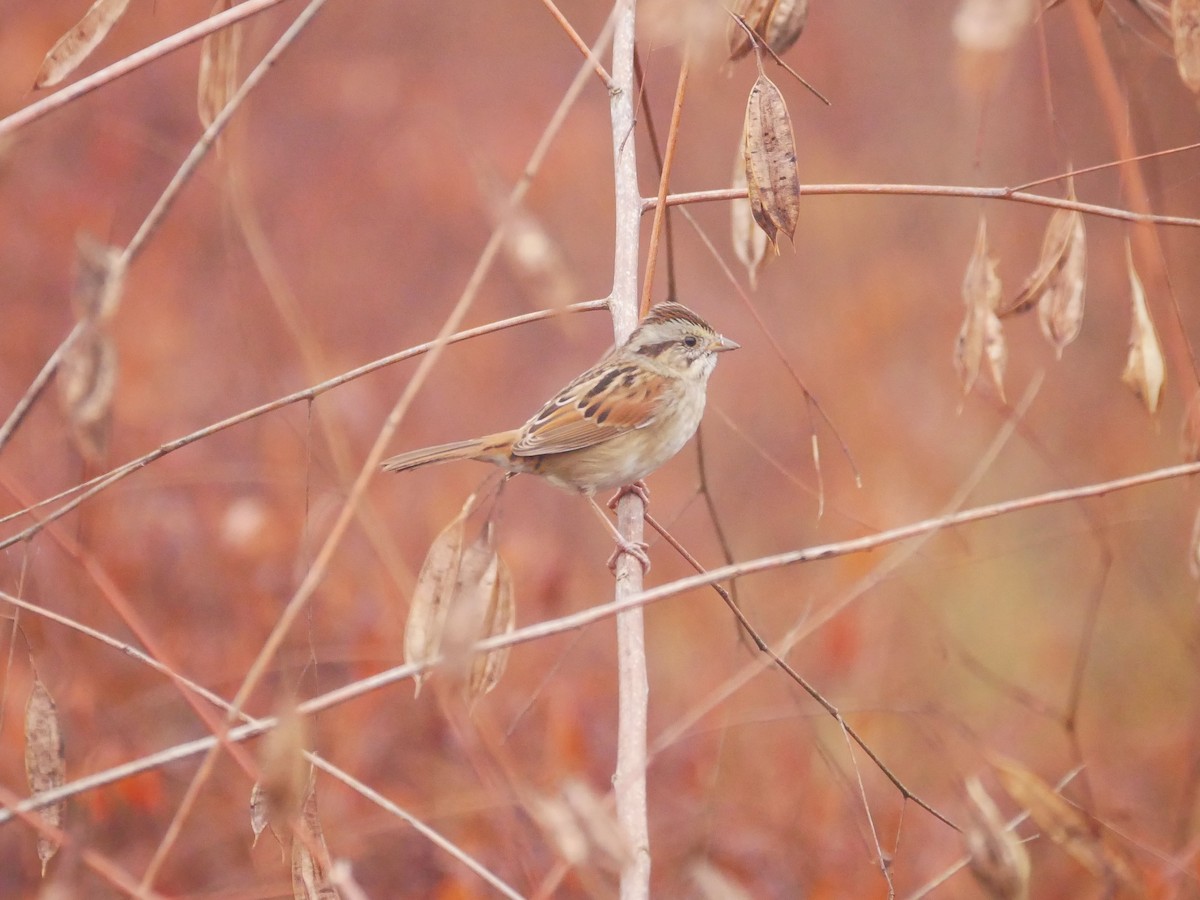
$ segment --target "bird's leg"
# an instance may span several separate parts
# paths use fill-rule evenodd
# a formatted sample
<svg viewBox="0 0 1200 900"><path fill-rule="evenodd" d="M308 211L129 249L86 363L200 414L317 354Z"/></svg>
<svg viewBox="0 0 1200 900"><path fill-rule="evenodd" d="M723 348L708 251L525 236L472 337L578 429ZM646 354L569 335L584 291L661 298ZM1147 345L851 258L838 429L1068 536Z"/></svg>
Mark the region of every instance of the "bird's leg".
<svg viewBox="0 0 1200 900"><path fill-rule="evenodd" d="M634 558L641 564L644 574L649 572L651 567L650 560L647 553L648 545L644 542L631 541L624 537L591 495L585 494L586 499L611 533L616 543L617 547L608 561L609 568L615 572L616 561L622 553L628 554Z"/></svg>
<svg viewBox="0 0 1200 900"><path fill-rule="evenodd" d="M644 505L649 506L650 498L648 487L642 479L628 485L622 486L607 503L609 510L615 510L620 500L625 496L629 494L633 494L641 498Z"/></svg>

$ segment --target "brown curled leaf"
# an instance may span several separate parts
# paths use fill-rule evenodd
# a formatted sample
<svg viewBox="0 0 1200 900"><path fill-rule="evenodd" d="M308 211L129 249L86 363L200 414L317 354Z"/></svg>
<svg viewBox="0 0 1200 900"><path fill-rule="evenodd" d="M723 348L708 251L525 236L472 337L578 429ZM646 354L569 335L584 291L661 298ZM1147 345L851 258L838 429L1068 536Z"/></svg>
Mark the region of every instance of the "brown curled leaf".
<svg viewBox="0 0 1200 900"><path fill-rule="evenodd" d="M65 783L65 744L55 702L35 672L33 685L26 705L24 725L25 753L25 768L28 785L33 796L59 788ZM61 800L43 807L39 812L44 822L57 829L62 829L66 802ZM39 833L37 840L37 852L42 865L43 878L50 860L58 850L59 842Z"/></svg>
<svg viewBox="0 0 1200 900"><path fill-rule="evenodd" d="M124 14L129 0L96 0L81 20L60 38L46 56L34 82L34 88L50 87L60 82L78 67L104 38L112 27Z"/></svg>
<svg viewBox="0 0 1200 900"><path fill-rule="evenodd" d="M1127 265L1131 288L1132 323L1127 360L1122 376L1122 381L1131 388L1152 415L1156 413L1165 381L1165 362L1154 324L1149 312L1144 289L1134 265L1131 249L1127 242Z"/></svg>
<svg viewBox="0 0 1200 900"><path fill-rule="evenodd" d="M405 627L404 652L405 663L409 665L428 662L438 656L445 631L448 610L458 578L463 552L466 518L475 499L472 495L452 522L435 538L428 551L417 580ZM424 672L415 676L415 694L419 695L422 684L428 673Z"/></svg>
<svg viewBox="0 0 1200 900"><path fill-rule="evenodd" d="M202 43L198 79L198 115L204 127L209 127L220 112L226 107L238 88L237 72L242 38L242 27L240 23L222 29L206 36ZM233 8L233 0L217 0L209 17Z"/></svg>
<svg viewBox="0 0 1200 900"><path fill-rule="evenodd" d="M1200 0L1172 0L1170 11L1171 30L1176 61L1179 73L1186 86L1194 92L1200 93Z"/></svg>
<svg viewBox="0 0 1200 900"><path fill-rule="evenodd" d="M1011 829L1007 827L996 805L977 777L973 776L966 781L968 821L963 837L968 851L970 869L991 900L1024 900L1028 897L1031 868L1029 855L1024 844Z"/></svg>
<svg viewBox="0 0 1200 900"><path fill-rule="evenodd" d="M993 381L1001 397L1004 398L1003 381L1007 358L1007 350L1000 320L996 313L1001 293L1001 283L996 271L996 260L990 256L987 240L986 219L981 213L974 248L964 276L962 291L966 312L955 346L954 359L956 369L963 384L964 395L970 393L977 379L983 360L987 360Z"/></svg>
<svg viewBox="0 0 1200 900"><path fill-rule="evenodd" d="M754 218L778 253L777 237L780 231L791 240L798 223L800 188L793 131L785 101L777 86L761 73L752 88L747 105L743 135L743 148L748 194Z"/></svg>

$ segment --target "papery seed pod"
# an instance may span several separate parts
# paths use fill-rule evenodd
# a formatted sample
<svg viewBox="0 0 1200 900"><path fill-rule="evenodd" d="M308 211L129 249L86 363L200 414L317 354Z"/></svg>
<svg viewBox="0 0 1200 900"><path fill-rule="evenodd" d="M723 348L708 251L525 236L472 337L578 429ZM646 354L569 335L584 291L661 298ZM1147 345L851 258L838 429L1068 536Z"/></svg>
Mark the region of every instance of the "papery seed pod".
<svg viewBox="0 0 1200 900"><path fill-rule="evenodd" d="M970 393L977 379L983 359L987 359L993 381L1001 397L1004 397L1003 381L1007 358L1007 352L1001 324L996 312L1001 294L1001 283L996 271L996 260L990 256L987 240L986 220L981 213L974 248L964 275L962 295L966 310L964 320L955 344L954 363L963 384L964 395Z"/></svg>
<svg viewBox="0 0 1200 900"><path fill-rule="evenodd" d="M475 499L472 495L452 522L435 538L428 551L417 580L405 627L404 656L407 665L425 663L437 657L441 647L449 606L459 574L465 536L465 520ZM428 673L424 672L415 677L415 694L419 695L422 684Z"/></svg>
<svg viewBox="0 0 1200 900"><path fill-rule="evenodd" d="M1132 322L1128 356L1121 380L1131 388L1152 415L1156 413L1165 381L1165 362L1154 325L1147 306L1144 288L1134 265L1131 248L1127 242L1127 266L1131 287Z"/></svg>
<svg viewBox="0 0 1200 900"><path fill-rule="evenodd" d="M995 804L977 777L973 776L966 781L966 792L970 802L967 806L969 821L963 835L968 850L970 867L977 880L992 900L1024 900L1028 897L1031 868L1029 855L1024 844L1011 829L1006 826Z"/></svg>
<svg viewBox="0 0 1200 900"><path fill-rule="evenodd" d="M791 240L798 223L800 189L794 135L784 99L777 86L761 73L752 88L747 105L743 135L743 149L748 194L754 218L778 253L777 236L780 231Z"/></svg>
<svg viewBox="0 0 1200 900"><path fill-rule="evenodd" d="M757 226L749 197L736 197L730 204L732 241L735 254L739 260L746 267L751 288L756 287L757 270L764 260L768 243L766 232ZM734 167L732 186L735 190L747 191L745 153L739 148Z"/></svg>
<svg viewBox="0 0 1200 900"><path fill-rule="evenodd" d="M25 755L25 768L28 785L33 796L62 787L65 782L65 744L55 702L36 673L26 707L24 723ZM66 802L61 800L42 807L39 813L45 823L57 829L62 829ZM59 842L39 833L37 840L37 852L42 865L42 875L45 876L47 865L58 849Z"/></svg>
<svg viewBox="0 0 1200 900"><path fill-rule="evenodd" d="M104 38L112 27L123 15L130 0L96 0L81 20L60 38L46 56L35 79L34 88L41 88L53 86L61 81L78 67Z"/></svg>
<svg viewBox="0 0 1200 900"><path fill-rule="evenodd" d="M198 79L197 105L200 121L206 129L225 107L236 92L239 85L237 74L242 38L242 27L240 23L227 27L206 36L202 43ZM233 7L232 0L218 0L210 12L210 17Z"/></svg>
<svg viewBox="0 0 1200 900"><path fill-rule="evenodd" d="M995 755L991 761L1002 784L1014 801L1026 809L1047 838L1066 852L1096 877L1108 881L1115 877L1128 884L1136 884L1137 879L1127 863L1111 848L1102 841L1083 812L1071 804L1044 781L1016 761Z"/></svg>
<svg viewBox="0 0 1200 900"><path fill-rule="evenodd" d="M63 356L57 374L60 404L69 422L76 447L85 459L94 462L101 460L106 449L111 406L116 384L117 362L115 345L103 330L93 325L85 325L84 330Z"/></svg>
<svg viewBox="0 0 1200 900"><path fill-rule="evenodd" d="M1190 90L1200 93L1200 0L1172 0L1170 11L1171 29L1175 56L1178 70L1183 81Z"/></svg>

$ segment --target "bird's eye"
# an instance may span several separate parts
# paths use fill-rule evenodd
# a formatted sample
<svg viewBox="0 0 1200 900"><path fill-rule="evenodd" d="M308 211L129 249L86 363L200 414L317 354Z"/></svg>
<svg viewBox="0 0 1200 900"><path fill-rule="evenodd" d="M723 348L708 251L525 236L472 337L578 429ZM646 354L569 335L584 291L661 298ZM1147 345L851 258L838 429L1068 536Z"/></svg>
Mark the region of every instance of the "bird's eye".
<svg viewBox="0 0 1200 900"><path fill-rule="evenodd" d="M697 346L698 342L698 338L693 335L687 335L683 340L684 345L689 348L693 348Z"/></svg>

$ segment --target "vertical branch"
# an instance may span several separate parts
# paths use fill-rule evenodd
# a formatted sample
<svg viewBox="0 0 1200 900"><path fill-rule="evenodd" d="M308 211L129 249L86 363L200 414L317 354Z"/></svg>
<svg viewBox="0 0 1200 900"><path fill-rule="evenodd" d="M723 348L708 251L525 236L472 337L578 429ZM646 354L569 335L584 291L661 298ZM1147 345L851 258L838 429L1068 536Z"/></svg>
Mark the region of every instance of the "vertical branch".
<svg viewBox="0 0 1200 900"><path fill-rule="evenodd" d="M648 685L642 609L638 607L617 614L618 697L619 701L618 748L614 782L618 820L631 852L621 875L621 900L641 900L649 896L650 855L646 803L646 774ZM634 82L635 0L617 0L610 100L614 154L616 223L613 290L610 304L616 341L622 343L636 326L638 315L638 272L641 202L638 188L634 134L635 92ZM630 541L642 540L644 507L641 497L627 493L618 504L618 524L622 534ZM624 553L617 560L615 597L618 601L642 590L641 563Z"/></svg>

